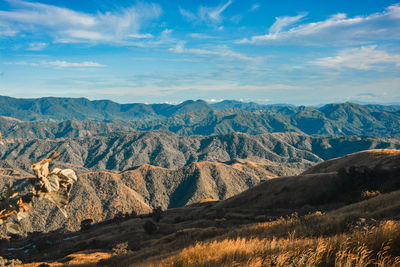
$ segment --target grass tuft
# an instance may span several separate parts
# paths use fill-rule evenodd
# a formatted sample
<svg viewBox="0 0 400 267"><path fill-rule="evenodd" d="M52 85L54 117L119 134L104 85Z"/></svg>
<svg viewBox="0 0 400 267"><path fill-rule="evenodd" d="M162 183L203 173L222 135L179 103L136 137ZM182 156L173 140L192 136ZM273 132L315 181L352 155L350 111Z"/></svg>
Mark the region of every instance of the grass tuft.
<svg viewBox="0 0 400 267"><path fill-rule="evenodd" d="M392 221L385 221L376 226L366 226L362 228L355 228L348 232L329 236L310 237L298 236L295 230L290 230L294 225L302 223L298 217L291 217L273 222L258 224L224 238L203 242L199 242L192 246L184 249L179 253L153 265L154 266L171 266L175 267L192 266L296 266L400 266L400 226L398 222ZM286 237L274 237L270 238L261 236L269 236L272 232L277 230L286 231ZM243 233L249 234L248 237L243 237Z"/></svg>

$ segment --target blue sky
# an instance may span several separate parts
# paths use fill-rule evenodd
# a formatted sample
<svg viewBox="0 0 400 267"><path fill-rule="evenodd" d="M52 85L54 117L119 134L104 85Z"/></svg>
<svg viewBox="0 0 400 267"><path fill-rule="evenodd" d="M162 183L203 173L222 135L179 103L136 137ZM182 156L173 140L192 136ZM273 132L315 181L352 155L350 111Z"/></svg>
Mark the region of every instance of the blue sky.
<svg viewBox="0 0 400 267"><path fill-rule="evenodd" d="M90 99L109 99L122 103L142 102L149 103L167 102L176 103L189 99L203 99L211 102L226 99L232 99L262 103L286 103L307 105L351 101L387 103L400 102L400 2L383 0L345 1L290 1L286 0L276 1L229 0L223 1L153 1L58 0L46 1L0 0L0 94L16 97L39 97L50 96L73 97L86 97Z"/></svg>

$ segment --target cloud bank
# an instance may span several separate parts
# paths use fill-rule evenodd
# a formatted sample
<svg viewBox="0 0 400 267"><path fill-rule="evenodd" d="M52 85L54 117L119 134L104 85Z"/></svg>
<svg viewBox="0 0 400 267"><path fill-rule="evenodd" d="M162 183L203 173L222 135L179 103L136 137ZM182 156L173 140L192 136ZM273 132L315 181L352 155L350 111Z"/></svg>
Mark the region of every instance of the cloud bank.
<svg viewBox="0 0 400 267"><path fill-rule="evenodd" d="M127 8L122 8L117 11L93 14L88 14L61 7L46 4L16 0L9 0L8 2L14 9L10 11L0 11L0 36L12 36L29 33L30 34L46 31L50 35L58 42L67 43L92 42L120 42L128 39L143 38L151 38L150 34L140 32L142 26L147 22L156 19L161 15L162 11L161 7L157 4L151 3L140 3L134 6Z"/></svg>
<svg viewBox="0 0 400 267"><path fill-rule="evenodd" d="M375 44L370 46L363 46L359 48L350 48L339 51L337 56L320 58L313 62L315 64L324 67L339 69L346 69L369 70L374 68L379 70L379 66L385 64L389 64L397 66L395 67L400 67L400 54L390 54L383 50L379 50Z"/></svg>
<svg viewBox="0 0 400 267"><path fill-rule="evenodd" d="M373 14L366 16L358 16L350 18L345 13L340 13L321 21L307 23L295 24L305 17L305 13L292 17L277 17L275 22L270 28L268 33L263 35L258 35L236 41L236 43L247 44L263 44L278 43L312 45L323 45L330 44L345 45L369 43L373 40L387 40L400 39L400 4L388 6L383 12Z"/></svg>

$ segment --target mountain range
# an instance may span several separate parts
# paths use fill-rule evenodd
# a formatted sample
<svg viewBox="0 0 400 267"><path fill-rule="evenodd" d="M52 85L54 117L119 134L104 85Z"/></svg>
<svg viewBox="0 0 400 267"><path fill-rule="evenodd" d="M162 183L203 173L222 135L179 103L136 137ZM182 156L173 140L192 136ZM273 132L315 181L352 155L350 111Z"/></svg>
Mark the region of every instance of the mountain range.
<svg viewBox="0 0 400 267"><path fill-rule="evenodd" d="M147 214L157 207L164 209L180 207L207 199L216 200L226 199L253 187L263 181L277 177L297 175L309 168L324 161L351 153L369 149L400 149L400 140L395 138L383 138L363 136L329 137L301 135L294 133L275 133L256 135L238 133L210 136L180 136L164 131L148 131L144 132L115 133L90 137L49 139L5 139L0 146L0 188L4 188L8 184L17 190L24 188L27 184L26 178L32 177L30 166L55 150L61 153L60 160L54 163L54 167L70 168L76 171L79 177L71 193L71 202L66 209L69 214L74 214L73 218L65 219L55 206L43 200L29 214L29 222L23 225L24 231L49 231L61 228L72 230L79 229L81 221L89 217L96 222L111 219L119 213Z"/></svg>
<svg viewBox="0 0 400 267"><path fill-rule="evenodd" d="M33 176L30 166L51 154L55 150L61 153L60 159L52 163L52 167L73 169L79 178L74 184L66 210L70 217L66 219L53 204L45 200L35 200L27 218L15 223L21 226L21 237L7 235L4 226L0 228L0 266L6 252L8 258L17 257L38 266L88 263L83 260L90 256L96 266L101 258L104 265L155 265L179 254L184 247L216 237L213 244L230 236L261 237L269 233L293 240L293 236L324 238L329 235L350 233L349 224L354 225L360 216L374 224L377 220L396 219L398 214L400 135L400 106L366 105L351 103L329 104L318 107L284 105L264 105L227 100L211 104L201 100L189 100L177 105L163 104L120 104L106 100L91 101L84 98L57 98L19 99L0 96L0 197L9 186L22 193L28 187ZM81 226L88 219L94 223L93 228ZM268 225L268 231L249 230L255 225L263 229ZM158 258L152 258L154 251L160 252Z"/></svg>
<svg viewBox="0 0 400 267"><path fill-rule="evenodd" d="M225 134L235 132L258 134L274 132L293 132L312 135L371 135L383 137L400 136L400 107L395 105L390 106L376 105L363 105L352 103L328 104L319 108L285 105L264 105L227 100L217 103L209 104L201 100L194 101L190 100L177 105L163 104L120 104L107 100L99 100L93 101L83 98L55 98L21 99L6 97L0 97L0 129L4 137L17 138L49 138L90 136L101 133L107 133L116 131L155 130L167 130L183 136L198 135Z"/></svg>
<svg viewBox="0 0 400 267"><path fill-rule="evenodd" d="M338 137L302 135L295 133L274 133L255 135L241 133L207 136L196 135L188 136L181 136L165 131L137 131L133 132L117 132L104 135L97 135L89 137L48 139L4 139L0 152L0 167L11 168L22 171L29 171L31 164L40 159L55 149L62 153L60 160L66 166L74 169L79 173L91 170L103 170L121 172L144 164L148 164L165 168L177 169L199 161L226 162L239 158L244 159L254 157L262 158L292 168L304 170L319 162L363 150L388 148L395 149L400 148L400 140L396 138L384 138L368 136L348 136Z"/></svg>

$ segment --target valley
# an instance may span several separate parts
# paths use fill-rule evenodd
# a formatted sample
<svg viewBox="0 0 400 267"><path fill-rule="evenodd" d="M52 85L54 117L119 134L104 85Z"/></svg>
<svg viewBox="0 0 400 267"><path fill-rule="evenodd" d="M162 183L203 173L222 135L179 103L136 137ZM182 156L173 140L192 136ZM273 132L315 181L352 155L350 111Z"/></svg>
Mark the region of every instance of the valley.
<svg viewBox="0 0 400 267"><path fill-rule="evenodd" d="M178 261L195 246L209 246L231 242L239 250L238 238L268 238L264 241L269 243L273 235L290 243L290 238L304 239L314 235L320 235L328 239L338 235L352 233L359 217L366 221L367 227L385 227L385 221L397 220L396 198L400 185L398 181L400 141L397 128L399 122L397 105L391 107L358 105L350 103L326 105L318 109L283 105L269 106L231 101L210 105L202 101L188 101L178 105L124 105L83 100L49 98L24 102L24 112L5 114L0 119L2 138L0 146L0 188L24 192L34 178L30 166L55 151L61 152L60 159L52 163L52 167L73 169L79 177L72 189L66 213L74 216L64 217L55 205L44 199L35 200L25 219L13 222L19 225L19 236L9 235L5 227L0 228L2 247L1 255L22 260L25 266L37 266L44 262L52 266L80 264L108 265L117 262L125 265L166 266ZM83 104L87 106L91 117L79 116L79 111ZM56 117L60 105L72 110L64 113L65 117ZM85 231L81 223L89 219L92 225ZM152 256L154 250L161 251L156 258ZM221 263L217 252L214 261ZM29 113L37 117L23 117ZM99 110L108 115L107 120ZM46 103L47 109L39 108ZM277 260L266 257L272 262Z"/></svg>

